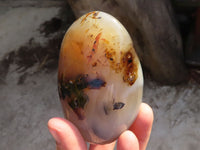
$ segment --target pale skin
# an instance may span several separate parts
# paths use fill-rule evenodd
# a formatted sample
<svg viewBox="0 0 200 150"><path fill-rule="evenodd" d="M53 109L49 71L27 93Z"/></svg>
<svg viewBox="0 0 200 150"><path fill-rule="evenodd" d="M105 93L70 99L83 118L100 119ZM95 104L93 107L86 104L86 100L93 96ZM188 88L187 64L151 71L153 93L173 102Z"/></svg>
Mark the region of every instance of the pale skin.
<svg viewBox="0 0 200 150"><path fill-rule="evenodd" d="M117 150L145 150L147 146L151 132L153 121L153 112L150 106L144 103L142 103L140 107L140 109L136 119L133 123L129 129L124 132L119 136L118 141L113 142L109 144L102 145L98 145L90 144L89 149L90 150L113 150L116 143L117 142ZM86 143L78 130L72 123L65 119L61 118L53 118L49 120L48 125L49 130L56 142L56 144L57 150L87 150L87 147Z"/></svg>

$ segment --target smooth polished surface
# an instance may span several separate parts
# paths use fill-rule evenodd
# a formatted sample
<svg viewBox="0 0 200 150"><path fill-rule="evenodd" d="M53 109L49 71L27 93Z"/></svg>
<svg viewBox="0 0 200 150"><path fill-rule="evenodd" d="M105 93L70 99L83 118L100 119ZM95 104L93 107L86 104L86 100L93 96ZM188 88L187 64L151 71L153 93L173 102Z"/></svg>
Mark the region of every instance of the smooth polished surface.
<svg viewBox="0 0 200 150"><path fill-rule="evenodd" d="M19 71L16 69L20 66L15 63L10 64L10 67L4 69L1 64L0 68L2 69L0 83L1 90L0 91L0 137L1 135L0 146L0 150L36 150L40 149L51 150L55 150L55 142L48 130L47 125L48 120L53 117L63 117L62 111L57 91L57 68L45 72L43 69L33 74L33 73L38 67L37 61L33 66L29 66L26 70ZM148 145L147 150L156 150L160 149L165 150L187 150L192 149L197 150L200 146L200 133L199 129L200 119L200 103L199 99L200 95L200 86L198 83L190 82L189 83L177 86L164 86L156 83L146 78L144 88L143 101L147 103L153 108L155 116L154 124L149 144ZM0 19L5 21L0 23L1 28L0 33L1 40L0 55L0 61L5 62L4 60L8 58L7 52L19 53L20 47L24 47L29 40L34 38L37 41L41 41L42 45L49 46L49 45L46 41L50 40L53 36L44 37L44 35L39 32L40 25L48 20L48 21L57 16L58 10L65 5L55 8L55 6L47 8L39 6L34 6L30 5L30 7L24 6L11 8L8 11L2 12L5 8L4 1L0 1ZM13 1L9 4L25 2L29 2L33 0L29 0L25 1ZM21 43L15 42L10 42L14 39L21 41ZM7 71L9 72L3 78L2 76ZM22 80L22 75L28 75ZM72 13L66 13L71 17ZM24 32L20 32L22 27ZM18 81L23 81L19 85ZM35 56L34 52L31 56ZM60 45L60 40L57 44ZM18 56L16 59L20 59ZM41 38L46 40L41 40Z"/></svg>
<svg viewBox="0 0 200 150"><path fill-rule="evenodd" d="M116 139L124 130L128 129L131 124L134 120L137 114L140 103L141 103L143 87L143 76L139 60L133 46L132 41L127 31L119 21L110 15L103 12L95 11L86 14L74 22L68 30L63 40L60 53L58 77L58 85L60 97L66 118L73 122L78 128L86 141L93 143L107 143Z"/></svg>

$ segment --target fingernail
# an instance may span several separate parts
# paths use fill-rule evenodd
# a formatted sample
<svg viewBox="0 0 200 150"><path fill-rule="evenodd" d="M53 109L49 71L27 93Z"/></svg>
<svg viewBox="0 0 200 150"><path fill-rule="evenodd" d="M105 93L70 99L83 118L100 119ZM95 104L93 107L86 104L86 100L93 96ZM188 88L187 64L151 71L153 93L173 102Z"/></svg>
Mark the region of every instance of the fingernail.
<svg viewBox="0 0 200 150"><path fill-rule="evenodd" d="M60 143L60 139L56 131L51 129L49 129L50 132L53 137L56 141L56 143Z"/></svg>

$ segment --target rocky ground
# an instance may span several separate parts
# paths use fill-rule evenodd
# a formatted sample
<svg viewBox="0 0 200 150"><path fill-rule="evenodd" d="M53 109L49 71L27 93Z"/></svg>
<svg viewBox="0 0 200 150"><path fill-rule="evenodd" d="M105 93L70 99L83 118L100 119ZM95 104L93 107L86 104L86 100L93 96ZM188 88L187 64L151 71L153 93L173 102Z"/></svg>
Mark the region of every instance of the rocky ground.
<svg viewBox="0 0 200 150"><path fill-rule="evenodd" d="M24 1L17 1L13 2L8 0L0 2L0 121L0 149L7 150L23 150L25 149L30 150L41 149L50 150L55 149L55 144L48 130L47 125L48 120L52 117L63 117L62 110L59 101L57 89L57 65L59 49L62 38L65 31L75 18L65 1L59 0L48 0L40 2L36 0ZM181 85L175 86L162 86L146 77L144 89L144 101L153 107L155 119L150 141L147 149L150 150L198 150L200 146L200 84L193 80Z"/></svg>

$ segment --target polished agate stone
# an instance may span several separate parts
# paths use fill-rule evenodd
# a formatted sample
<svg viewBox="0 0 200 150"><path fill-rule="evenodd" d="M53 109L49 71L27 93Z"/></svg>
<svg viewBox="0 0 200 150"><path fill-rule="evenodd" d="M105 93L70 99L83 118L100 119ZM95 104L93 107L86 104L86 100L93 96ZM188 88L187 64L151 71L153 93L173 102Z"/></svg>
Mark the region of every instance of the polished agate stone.
<svg viewBox="0 0 200 150"><path fill-rule="evenodd" d="M118 138L121 133L130 127L138 112L139 106L141 103L143 88L143 78L142 71L138 57L134 49L132 41L129 34L120 22L109 14L103 12L95 11L84 15L74 22L67 31L64 37L61 48L59 61L58 80L58 85L59 93L65 116L69 120L77 127L84 138L86 142L102 144L111 142Z"/></svg>

